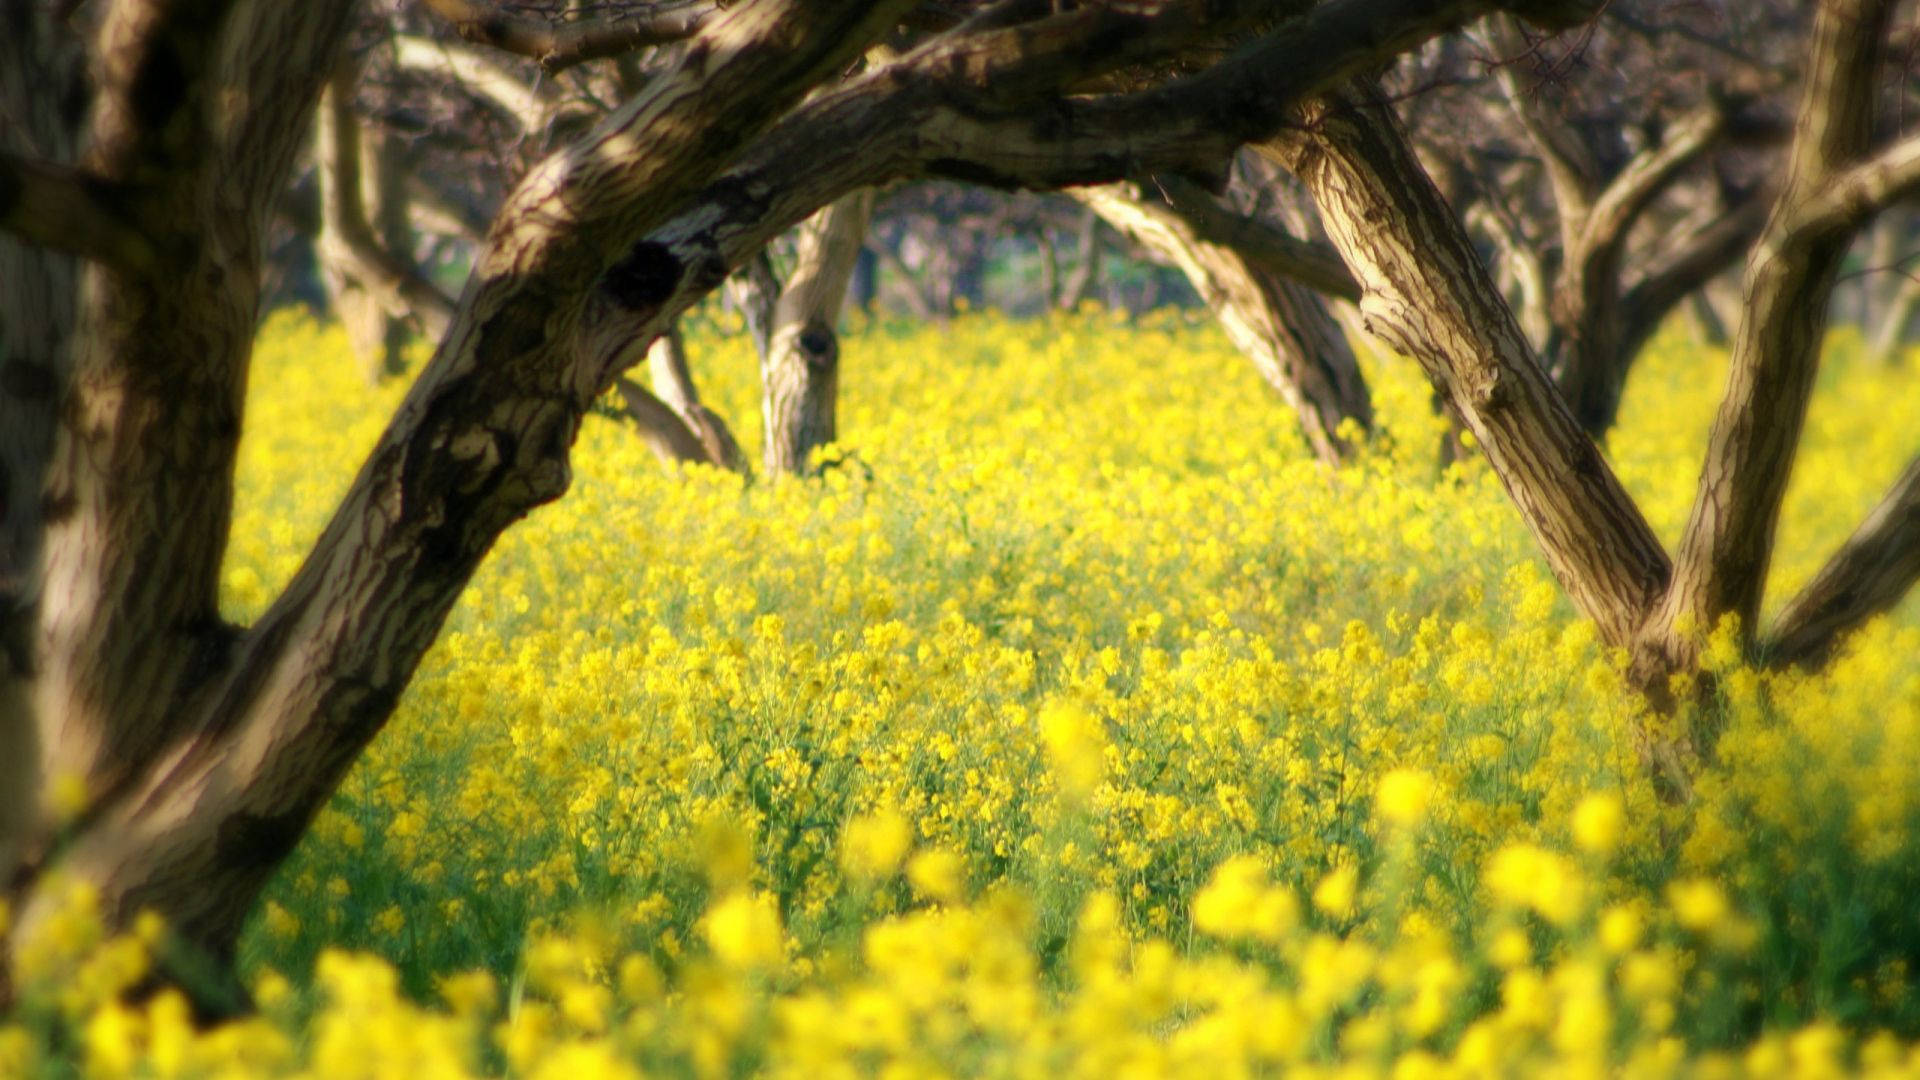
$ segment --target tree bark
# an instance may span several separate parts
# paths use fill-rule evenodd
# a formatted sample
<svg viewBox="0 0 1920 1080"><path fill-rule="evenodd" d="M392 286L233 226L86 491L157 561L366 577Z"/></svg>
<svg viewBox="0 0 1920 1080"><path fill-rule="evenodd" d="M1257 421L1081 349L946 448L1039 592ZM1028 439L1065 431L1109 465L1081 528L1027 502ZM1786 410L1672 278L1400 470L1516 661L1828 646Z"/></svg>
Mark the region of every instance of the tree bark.
<svg viewBox="0 0 1920 1080"><path fill-rule="evenodd" d="M1903 347L1909 339L1909 334L1916 312L1920 310L1920 278L1906 276L1878 315L1878 323L1871 327L1872 335L1865 356L1868 363L1881 367L1897 366L1901 362Z"/></svg>
<svg viewBox="0 0 1920 1080"><path fill-rule="evenodd" d="M844 198L816 214L798 229L795 266L778 299L762 367L764 441L762 466L768 476L801 475L806 471L813 451L837 439L836 403L840 361L837 325L854 265L862 247L873 203L872 192L860 192Z"/></svg>
<svg viewBox="0 0 1920 1080"><path fill-rule="evenodd" d="M1074 264L1061 286L1057 302L1058 309L1069 311L1076 310L1092 290L1099 278L1101 250L1099 231L1099 217L1090 208L1082 218L1076 237Z"/></svg>
<svg viewBox="0 0 1920 1080"><path fill-rule="evenodd" d="M1415 359L1477 439L1564 588L1612 646L1631 644L1642 617L1668 579L1666 555L1637 508L1551 384L1461 225L1422 170L1386 106L1350 91L1309 108L1303 133L1263 144L1300 178L1314 196L1327 231L1366 291L1360 305L1371 333Z"/></svg>
<svg viewBox="0 0 1920 1080"><path fill-rule="evenodd" d="M0 890L26 854L27 837L37 830L42 751L31 700L42 551L44 492L55 444L58 406L69 384L79 268L73 254L30 246L0 231ZM75 156L88 99L83 55L74 36L59 27L46 5L27 0L0 0L0 76L0 152L67 163ZM0 940L0 1008L4 1008L6 975L4 940Z"/></svg>
<svg viewBox="0 0 1920 1080"><path fill-rule="evenodd" d="M49 594L69 598L45 621L42 716L59 717L57 746L109 792L77 835L23 887L15 934L35 935L58 901L33 887L55 866L96 884L111 922L144 907L160 912L180 939L216 957L228 956L242 915L391 708L481 556L504 527L566 487L566 453L582 414L615 370L584 367L571 330L596 283L611 304L650 308L686 269L637 239L662 222L743 144L899 15L906 0L849 9L819 0L745 0L716 15L648 92L616 111L588 137L550 157L521 183L489 240L454 325L298 574L257 625L240 634L217 623L213 584L227 521L240 365L253 325L252 297L229 260L221 296L203 297L210 275L182 275L194 301L180 310L132 302L148 282L103 282L94 294L114 302L83 318L79 385L95 387L64 460L66 516L49 534ZM213 227L258 228L279 188L344 28L348 3L244 7L278 24L235 39L272 52L245 67L279 85L301 67L285 55L295 41L308 77L244 100L275 103L284 138L277 154L243 156L219 172L253 213ZM155 219L195 233L208 227L186 200ZM101 138L99 168L111 168L117 139ZM197 322L191 343L164 336L189 319ZM76 530L128 540L107 550ZM258 252L257 237L249 237L219 252ZM139 392L139 409L107 409Z"/></svg>
<svg viewBox="0 0 1920 1080"><path fill-rule="evenodd" d="M1312 290L1252 265L1236 249L1205 241L1181 211L1182 204L1167 204L1148 199L1136 184L1126 183L1073 189L1071 193L1131 240L1163 255L1178 266L1221 323L1230 339L1295 412L1310 449L1323 463L1335 467L1351 457L1355 448L1342 429L1348 422L1363 436L1372 426L1372 404L1352 350L1324 302Z"/></svg>
<svg viewBox="0 0 1920 1080"><path fill-rule="evenodd" d="M1814 667L1825 660L1845 636L1867 620L1898 605L1920 578L1920 461L1911 464L1860 527L1786 607L1758 652L1772 664Z"/></svg>
<svg viewBox="0 0 1920 1080"><path fill-rule="evenodd" d="M1794 460L1817 367L1830 297L1842 259L1858 226L1893 194L1883 191L1878 200L1841 188L1871 146L1876 87L1892 5L1890 0L1825 0L1816 13L1806 83L1781 193L1745 274L1746 309L1734 341L1728 387L1713 427L1693 509L1676 554L1673 583L1639 647L1644 662L1668 670L1692 670L1702 634L1726 616L1738 618L1744 645L1751 646L1772 552L1779 510ZM1826 206L1837 191L1847 195L1847 213L1831 218Z"/></svg>

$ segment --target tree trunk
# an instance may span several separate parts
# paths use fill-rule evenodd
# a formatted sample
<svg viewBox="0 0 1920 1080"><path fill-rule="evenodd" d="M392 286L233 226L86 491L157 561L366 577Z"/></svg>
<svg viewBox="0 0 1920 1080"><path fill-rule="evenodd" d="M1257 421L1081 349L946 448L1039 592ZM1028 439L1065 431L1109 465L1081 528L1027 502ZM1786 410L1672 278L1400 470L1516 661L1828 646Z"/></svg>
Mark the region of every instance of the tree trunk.
<svg viewBox="0 0 1920 1080"><path fill-rule="evenodd" d="M1341 428L1349 421L1361 435L1372 429L1371 401L1350 346L1322 299L1309 289L1253 265L1235 249L1203 240L1179 207L1148 199L1136 185L1126 183L1074 189L1070 192L1125 236L1174 262L1213 311L1229 337L1296 413L1309 448L1323 463L1334 467L1350 457L1355 449Z"/></svg>
<svg viewBox="0 0 1920 1080"><path fill-rule="evenodd" d="M1090 208L1082 218L1076 238L1074 265L1062 284L1056 303L1060 310L1074 311L1091 293L1100 278L1101 244L1099 234L1099 217Z"/></svg>
<svg viewBox="0 0 1920 1080"><path fill-rule="evenodd" d="M1351 92L1331 97L1309 109L1303 131L1263 145L1303 181L1320 208L1321 220L1366 292L1360 304L1370 332L1415 360L1476 437L1560 580L1581 611L1597 623L1609 644L1627 646L1668 575L1667 559L1652 531L1541 369L1508 307L1460 223L1420 167L1389 109L1373 98Z"/></svg>
<svg viewBox="0 0 1920 1080"><path fill-rule="evenodd" d="M836 404L839 367L837 324L854 264L861 250L873 202L872 192L861 192L847 197L819 212L798 230L795 268L778 297L762 367L764 436L763 467L768 476L799 475L806 471L811 453L837 439Z"/></svg>
<svg viewBox="0 0 1920 1080"><path fill-rule="evenodd" d="M549 156L517 188L479 261L456 321L295 578L257 624L243 633L218 622L216 577L228 526L240 399L254 323L261 234L344 34L350 2L239 6L230 21L167 22L168 6L128 0L110 10L104 108L96 110L90 169L107 178L138 170L167 182L128 190L163 244L91 270L77 336L74 417L56 457L35 702L57 762L98 794L82 828L11 883L15 940L40 934L61 899L40 885L68 873L97 886L110 925L145 907L160 913L181 943L218 961L229 956L244 913L392 707L473 570L502 529L567 486L566 455L580 418L616 371L588 365L572 332L596 294L617 306L650 309L687 269L639 240L703 187L735 152L900 15L910 0L844 9L820 0L742 0L703 25L702 38L581 142ZM155 48L189 74L179 101L156 102L133 95ZM245 108L217 111L205 102L220 81ZM204 169L160 170L155 160L205 162ZM198 118L235 125L202 134ZM220 153L178 143L202 137ZM151 274L129 268L163 259Z"/></svg>
<svg viewBox="0 0 1920 1080"><path fill-rule="evenodd" d="M31 706L35 622L40 596L44 493L54 446L59 404L69 384L79 265L71 254L28 246L0 232L0 890L27 853L27 837L38 830L42 749ZM79 129L88 101L82 52L75 38L58 25L47 6L30 0L0 0L0 76L0 152L70 161L77 150ZM5 1008L7 978L4 937L0 937L0 1010Z"/></svg>
<svg viewBox="0 0 1920 1080"><path fill-rule="evenodd" d="M1877 324L1871 327L1872 335L1866 354L1867 362L1876 366L1887 367L1900 365L1903 353L1916 312L1920 307L1920 279L1909 276L1902 279L1898 288L1879 314Z"/></svg>
<svg viewBox="0 0 1920 1080"><path fill-rule="evenodd" d="M1869 194L1846 195L1842 212L1828 212L1837 185L1857 164L1873 173L1879 162L1861 164L1871 145L1877 81L1892 5L1890 0L1826 0L1816 14L1804 93L1782 190L1745 274L1746 312L1734 339L1727 390L1714 423L1693 508L1676 554L1673 583L1640 642L1641 661L1668 670L1692 670L1703 634L1728 615L1738 620L1743 646L1751 648L1773 548L1779 512L1800 439L1839 268L1856 231L1878 207Z"/></svg>

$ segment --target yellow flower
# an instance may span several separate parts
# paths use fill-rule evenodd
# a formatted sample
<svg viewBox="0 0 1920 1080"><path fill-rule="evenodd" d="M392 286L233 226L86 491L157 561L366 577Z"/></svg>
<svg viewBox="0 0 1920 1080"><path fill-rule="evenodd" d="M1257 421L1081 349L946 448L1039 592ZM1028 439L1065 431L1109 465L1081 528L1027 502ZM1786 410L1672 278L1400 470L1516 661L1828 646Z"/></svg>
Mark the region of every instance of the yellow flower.
<svg viewBox="0 0 1920 1080"><path fill-rule="evenodd" d="M1393 824L1404 826L1416 824L1424 819L1435 792L1435 785L1430 775L1420 770L1407 767L1400 767L1389 771L1380 779L1375 800L1376 812L1385 820Z"/></svg>
<svg viewBox="0 0 1920 1080"><path fill-rule="evenodd" d="M774 899L769 893L737 891L723 898L709 910L703 921L707 942L717 958L734 968L769 968L777 965L784 955L782 933Z"/></svg>
<svg viewBox="0 0 1920 1080"><path fill-rule="evenodd" d="M1268 885L1265 869L1254 856L1240 855L1224 860L1215 870L1208 885L1195 896L1192 907L1192 917L1195 928L1218 937L1229 939L1251 937L1271 943L1280 941L1293 931L1299 920L1298 905L1291 891Z"/></svg>
<svg viewBox="0 0 1920 1080"><path fill-rule="evenodd" d="M1621 955L1630 951L1638 945L1643 933L1643 921L1637 911L1628 905L1618 904L1610 907L1602 914L1598 929L1601 944L1612 954Z"/></svg>
<svg viewBox="0 0 1920 1080"><path fill-rule="evenodd" d="M893 810L884 810L848 821L842 832L840 855L842 868L855 880L870 882L889 877L898 870L912 843L912 827L905 817Z"/></svg>
<svg viewBox="0 0 1920 1080"><path fill-rule="evenodd" d="M945 903L956 903L963 899L965 891L964 864L960 856L946 849L930 849L916 854L907 864L907 877L914 890L923 897Z"/></svg>
<svg viewBox="0 0 1920 1080"><path fill-rule="evenodd" d="M1575 842L1583 851L1600 856L1611 855L1619 846L1625 825L1624 805L1617 795L1596 793L1586 796L1576 807L1572 816L1572 831Z"/></svg>
<svg viewBox="0 0 1920 1080"><path fill-rule="evenodd" d="M1106 739L1099 720L1078 702L1055 700L1041 709L1038 718L1041 737L1059 789L1072 800L1083 801L1091 794L1104 776Z"/></svg>
<svg viewBox="0 0 1920 1080"><path fill-rule="evenodd" d="M1715 929L1729 916L1731 909L1724 893L1715 882L1696 878L1677 881L1669 885L1667 892L1670 906L1678 923L1687 929L1703 932Z"/></svg>
<svg viewBox="0 0 1920 1080"><path fill-rule="evenodd" d="M1323 913L1335 918L1346 918L1352 914L1359 882L1358 869L1350 865L1338 867L1323 877L1313 891L1312 898L1314 906Z"/></svg>

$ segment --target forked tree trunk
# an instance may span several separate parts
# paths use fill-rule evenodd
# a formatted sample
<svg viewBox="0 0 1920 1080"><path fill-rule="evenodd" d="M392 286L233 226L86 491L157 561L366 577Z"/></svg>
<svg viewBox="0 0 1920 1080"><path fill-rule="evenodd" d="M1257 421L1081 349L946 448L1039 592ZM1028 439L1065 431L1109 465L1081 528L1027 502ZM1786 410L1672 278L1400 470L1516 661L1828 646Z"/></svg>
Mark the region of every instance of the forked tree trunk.
<svg viewBox="0 0 1920 1080"><path fill-rule="evenodd" d="M1363 94L1336 95L1307 110L1303 131L1268 144L1311 189L1330 233L1367 291L1361 305L1371 329L1417 360L1474 433L1562 584L1609 644L1632 651L1634 681L1657 706L1671 704L1669 675L1697 672L1703 635L1725 616L1736 618L1743 647L1759 656L1754 629L1780 506L1811 391L1835 275L1852 235L1880 209L1920 189L1920 137L1870 152L1875 91L1891 0L1825 0L1816 16L1807 79L1785 181L1746 275L1747 309L1734 342L1731 378L1712 432L1692 514L1673 563L1542 371L1459 224L1420 169L1385 105ZM1788 663L1824 656L1838 635L1906 593L1920 573L1914 518L1920 466L1910 469L1864 527L1836 555L1772 633L1771 650ZM1680 792L1694 763L1711 753L1711 729L1646 740L1645 749Z"/></svg>
<svg viewBox="0 0 1920 1080"><path fill-rule="evenodd" d="M31 717L0 715L0 727L38 721L54 767L79 779L95 797L84 825L51 846L44 831L25 834L31 866L5 883L15 918L9 944L41 934L62 900L47 884L68 873L95 886L110 925L145 907L160 913L181 945L219 962L229 958L245 912L391 709L458 594L499 531L567 486L567 452L581 417L616 369L586 364L572 334L597 287L619 307L652 310L684 270L663 248L636 243L704 185L735 152L894 20L911 0L847 8L817 0L742 0L703 25L700 39L586 139L546 159L515 192L477 265L459 317L295 578L255 626L242 632L218 620L217 573L227 537L245 365L255 324L262 234L348 25L349 0L238 6L224 21L149 0L121 0L109 9L87 169L110 184L133 173L148 183L105 188L141 230L104 215L78 321L73 404L53 465ZM178 95L156 100L147 76L157 52L182 78Z"/></svg>
<svg viewBox="0 0 1920 1080"><path fill-rule="evenodd" d="M1310 450L1330 467L1349 459L1355 449L1342 427L1349 422L1362 436L1372 428L1372 404L1351 347L1319 295L1254 264L1233 248L1204 240L1178 206L1151 200L1133 183L1073 189L1071 193L1128 238L1156 252L1178 266L1221 323L1228 337L1295 412Z"/></svg>
<svg viewBox="0 0 1920 1080"><path fill-rule="evenodd" d="M840 355L837 325L854 265L863 245L874 198L870 191L847 196L819 212L797 230L795 264L774 308L762 362L763 466L768 476L799 475L806 472L812 452L838 438L836 413Z"/></svg>

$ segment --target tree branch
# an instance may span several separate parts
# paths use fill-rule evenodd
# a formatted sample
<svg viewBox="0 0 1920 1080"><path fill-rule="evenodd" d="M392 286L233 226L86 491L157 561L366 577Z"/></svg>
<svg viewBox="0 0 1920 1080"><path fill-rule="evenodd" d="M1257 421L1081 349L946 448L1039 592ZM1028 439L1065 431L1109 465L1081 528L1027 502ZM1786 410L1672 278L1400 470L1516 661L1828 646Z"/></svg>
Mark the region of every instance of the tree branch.
<svg viewBox="0 0 1920 1080"><path fill-rule="evenodd" d="M0 228L31 245L66 252L136 273L153 264L155 256L150 240L121 215L114 185L85 171L0 151Z"/></svg>
<svg viewBox="0 0 1920 1080"><path fill-rule="evenodd" d="M1693 668L1701 634L1726 616L1736 617L1750 645L1770 564L1778 517L1812 392L1833 284L1851 237L1848 228L1810 228L1816 207L1861 174L1854 168L1869 151L1885 37L1894 0L1822 0L1815 15L1806 79L1781 193L1748 265L1745 281L1747 309L1735 338L1728 385L1712 429L1695 500L1676 556L1673 582L1637 648L1642 663L1683 671Z"/></svg>
<svg viewBox="0 0 1920 1080"><path fill-rule="evenodd" d="M651 310L662 288L690 269L635 241L660 224L743 145L823 78L851 59L905 8L907 0L847 6L832 0L741 0L702 26L706 47L689 49L640 96L533 169L516 189L476 266L457 318L293 580L254 627L232 645L231 660L202 695L196 732L160 754L61 859L66 868L103 885L103 906L119 915L151 904L188 940L216 939L240 924L239 916L369 739L379 730L472 572L502 529L566 489L569 451L580 419L611 378L582 364L571 332L595 280L614 303Z"/></svg>
<svg viewBox="0 0 1920 1080"><path fill-rule="evenodd" d="M1716 101L1693 111L1669 128L1662 142L1635 155L1598 194L1580 227L1578 250L1586 253L1619 246L1646 207L1690 165L1721 140L1729 125L1727 106Z"/></svg>
<svg viewBox="0 0 1920 1080"><path fill-rule="evenodd" d="M1200 239L1231 248L1270 272L1336 298L1357 303L1361 295L1360 286L1333 247L1300 238L1255 215L1235 213L1194 183L1174 175L1156 176L1154 183Z"/></svg>
<svg viewBox="0 0 1920 1080"><path fill-rule="evenodd" d="M1886 207L1920 192L1920 135L1913 135L1887 146L1872 157L1835 174L1825 182L1817 193L1803 202L1784 228L1791 241L1841 230L1851 233Z"/></svg>
<svg viewBox="0 0 1920 1080"><path fill-rule="evenodd" d="M498 107L517 122L524 132L538 132L544 128L553 108L553 101L480 50L455 43L437 41L416 35L402 34L393 39L395 62L403 68L434 73L457 82Z"/></svg>
<svg viewBox="0 0 1920 1080"><path fill-rule="evenodd" d="M1861 525L1780 615L1759 653L1774 666L1815 666L1827 657L1843 637L1874 616L1892 608L1904 598L1920 576L1920 459L1914 460Z"/></svg>
<svg viewBox="0 0 1920 1080"><path fill-rule="evenodd" d="M590 60L603 59L691 38L716 11L718 6L705 0L655 5L644 11L626 15L569 21L508 13L504 5L473 0L421 0L428 7L454 27L464 40L534 59L550 74Z"/></svg>

